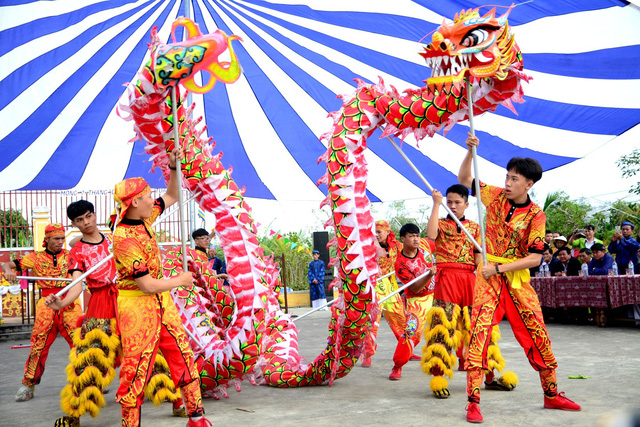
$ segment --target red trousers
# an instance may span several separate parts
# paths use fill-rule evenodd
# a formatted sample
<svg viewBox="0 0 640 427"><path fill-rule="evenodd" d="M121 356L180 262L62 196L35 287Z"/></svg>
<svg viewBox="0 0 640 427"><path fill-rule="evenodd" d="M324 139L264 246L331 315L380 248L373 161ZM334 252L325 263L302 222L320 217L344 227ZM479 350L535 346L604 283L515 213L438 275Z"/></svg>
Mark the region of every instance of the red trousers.
<svg viewBox="0 0 640 427"><path fill-rule="evenodd" d="M73 345L72 334L77 325L78 319L81 314L80 305L73 303L62 310L58 311L51 309L44 304L44 297L38 301L36 308L36 317L31 336L31 347L29 355L26 362L24 376L22 381L23 385L28 386L39 384L45 368L45 363L47 359L50 347L60 333L72 349Z"/></svg>
<svg viewBox="0 0 640 427"><path fill-rule="evenodd" d="M120 373L120 385L116 394L116 401L122 405L123 425L136 426L139 421L139 408L144 400L144 388L151 377L157 352L160 349L168 364L172 379L177 387L182 389L184 402L189 416L198 416L203 414L199 384L199 376L194 363L194 357L176 307L169 293L153 294L144 294L140 291L120 291L118 298L118 324L120 329L123 357Z"/></svg>
<svg viewBox="0 0 640 427"><path fill-rule="evenodd" d="M413 352L414 347L419 344L424 329L427 323L427 314L432 304L433 298L433 294L431 293L425 296L406 298L403 296L401 300L404 304L398 304L399 311L391 311L385 312L385 317L398 341L396 349L394 353L393 360L396 367L401 367L408 362Z"/></svg>
<svg viewBox="0 0 640 427"><path fill-rule="evenodd" d="M557 363L551 349L550 340L543 319L537 295L528 283L524 283L521 289L512 289L506 279L501 276L491 280L500 280L497 296L492 296L487 302L473 307L471 317L471 336L468 356L466 360L466 369L487 369L487 352L490 341L492 327L500 322L505 315L510 323L516 339L523 348L531 366L538 371L557 368Z"/></svg>

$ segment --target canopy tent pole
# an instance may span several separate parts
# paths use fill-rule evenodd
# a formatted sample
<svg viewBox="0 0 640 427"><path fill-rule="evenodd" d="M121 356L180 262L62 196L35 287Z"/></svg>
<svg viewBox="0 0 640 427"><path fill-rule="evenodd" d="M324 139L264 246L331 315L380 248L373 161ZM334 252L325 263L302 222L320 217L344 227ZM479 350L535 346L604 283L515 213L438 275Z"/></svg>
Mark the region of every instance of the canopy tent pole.
<svg viewBox="0 0 640 427"><path fill-rule="evenodd" d="M387 138L400 154L403 158L409 165L423 182L432 193L434 189L430 184L424 177L402 150L396 144L391 137L387 136ZM444 202L441 205L462 230L466 234L467 238L471 241L478 250L482 250L482 247L480 245L471 234L450 209Z"/></svg>
<svg viewBox="0 0 640 427"><path fill-rule="evenodd" d="M480 191L480 185L478 164L477 147L473 146L472 149L472 157L473 161L475 190L478 213L478 222L481 234L483 265L487 265L487 257L485 233L484 214L482 206L482 201ZM466 78L466 83L468 106L468 115L471 135L475 137L473 105L471 86L470 78Z"/></svg>

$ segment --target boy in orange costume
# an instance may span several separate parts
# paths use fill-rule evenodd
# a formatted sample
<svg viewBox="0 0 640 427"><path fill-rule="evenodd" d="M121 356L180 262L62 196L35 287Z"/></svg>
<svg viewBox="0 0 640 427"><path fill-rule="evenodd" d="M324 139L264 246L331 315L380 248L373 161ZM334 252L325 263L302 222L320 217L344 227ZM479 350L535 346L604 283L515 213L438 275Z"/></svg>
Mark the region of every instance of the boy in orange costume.
<svg viewBox="0 0 640 427"><path fill-rule="evenodd" d="M487 369L487 354L492 328L506 315L516 338L525 351L532 367L539 372L544 396L544 408L580 411L581 407L557 391L555 370L557 363L552 351L537 295L530 284L529 268L539 265L544 244L546 218L542 209L533 203L528 195L528 191L542 176L542 166L534 159L517 157L510 160L507 166L505 189L480 183L481 200L487 210L486 240L488 264L482 267L477 275L471 321L471 336L466 364L468 401L467 412L467 422L479 423L483 421L479 406L483 369ZM474 191L474 181L471 171L473 158L471 149L479 143L478 138L470 135L467 140L468 152L461 165L458 177L459 182Z"/></svg>
<svg viewBox="0 0 640 427"><path fill-rule="evenodd" d="M404 225L400 230L400 237L404 246L398 254L395 263L395 274L399 281L405 285L423 274L429 272L426 276L419 279L404 291L402 297L402 311L390 313L387 319L393 332L398 340L397 346L393 357L394 364L389 379L398 381L401 377L402 367L410 360L415 346L420 342L421 336L426 323L427 314L432 304L433 292L430 286L435 273L435 266L431 261L433 249L430 242L426 239L420 239L420 231L417 225L409 223Z"/></svg>
<svg viewBox="0 0 640 427"><path fill-rule="evenodd" d="M382 277L394 271L394 266L398 252L402 250L402 244L396 238L395 234L391 230L388 222L384 220L380 220L375 223L376 238L381 248L384 253L378 258L378 262ZM365 353L363 357L362 367L371 367L371 357L376 353L377 347L376 339L379 327L379 323L382 315L387 319L390 312L399 312L403 310L402 303L400 295L392 297L380 305L380 310L376 319L371 324L365 339ZM394 274L378 280L376 284L375 289L377 299L378 301L397 289L397 282Z"/></svg>
<svg viewBox="0 0 640 427"><path fill-rule="evenodd" d="M45 301L46 297L59 291L66 283L62 281L44 280L37 280L36 284L42 291L42 297L38 302L36 308L36 317L31 336L31 349L26 364L22 386L18 391L15 397L15 401L26 401L32 399L35 385L39 384L44 371L50 347L60 333L72 349L73 345L71 336L82 310L78 304L72 303L62 311L53 310L46 306ZM65 241L65 230L61 224L50 224L45 227L44 251L33 252L15 260L4 263L2 267L8 281L12 282L16 280L16 274L11 269L13 268L20 272L26 269L31 269L35 277L68 278L69 256L69 251L63 248Z"/></svg>
<svg viewBox="0 0 640 427"><path fill-rule="evenodd" d="M61 394L61 407L67 415L56 420L55 427L71 427L80 425L80 417L88 411L92 417L97 417L101 407L107 405L104 396L107 387L113 379L121 356L120 338L117 333L116 306L116 272L115 261L111 258L86 277L86 285L92 294L80 326L73 333L74 348L70 349L70 363L66 369L68 382ZM111 233L101 233L98 228L93 204L85 200L80 200L70 204L67 208L67 214L73 225L81 231L83 237L76 242L70 252L69 270L74 280L110 255L113 238ZM186 416L181 400L176 397L176 389L169 376L167 362L158 353L154 368L155 375L145 390L146 394L154 403L158 404L166 399L175 400L173 412L175 416ZM76 300L82 291L83 283L79 282L68 291L64 299L52 294L46 298L45 303L50 309L61 310Z"/></svg>
<svg viewBox="0 0 640 427"><path fill-rule="evenodd" d="M439 208L444 196L437 190L432 190L433 206L427 227L427 237L435 241L435 251L438 270L434 292L433 306L428 315L428 324L424 331L426 343L423 352L422 368L425 373L433 375L430 386L435 398L449 398L448 383L444 376L452 378L456 357L453 353L457 350L459 361L459 369L463 369L464 362L463 351L464 346L468 345L470 332L470 308L472 304L476 265L482 264L482 256L457 223L449 215L445 218L438 219ZM465 218L464 214L469 205L468 201L469 191L464 185L456 184L447 189L446 194L447 206L470 233L476 241L480 242L480 233L478 224ZM505 373L508 380L494 380L493 369L504 370L504 361L496 342L499 335L498 325L492 331L488 365L486 389L512 390L518 381L514 373Z"/></svg>
<svg viewBox="0 0 640 427"><path fill-rule="evenodd" d="M144 388L152 374L156 353L161 350L169 365L172 378L181 391L189 419L187 426L212 426L204 416L201 397L199 376L194 363L194 357L176 307L168 291L179 286L188 286L192 284L192 274L184 272L170 279L163 279L161 259L157 242L151 225L162 212L178 200L178 186L176 174L176 153L171 153L169 166L171 170L166 193L155 201L151 196L148 184L141 178L129 178L115 185L114 196L117 204L114 237L114 255L119 275L118 286L118 321L123 351L123 358L120 374L120 385L115 400L121 404L123 426L138 426L140 422L140 410L144 397Z"/></svg>

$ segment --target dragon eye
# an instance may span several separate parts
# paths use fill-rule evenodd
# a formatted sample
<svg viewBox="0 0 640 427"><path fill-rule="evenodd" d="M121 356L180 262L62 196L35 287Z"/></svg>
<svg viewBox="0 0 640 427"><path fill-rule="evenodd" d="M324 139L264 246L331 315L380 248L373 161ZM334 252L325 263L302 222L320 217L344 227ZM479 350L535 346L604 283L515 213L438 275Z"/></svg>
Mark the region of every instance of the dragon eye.
<svg viewBox="0 0 640 427"><path fill-rule="evenodd" d="M476 28L468 33L463 39L461 43L462 46L467 47L477 46L485 41L489 38L489 33L484 29L480 28Z"/></svg>

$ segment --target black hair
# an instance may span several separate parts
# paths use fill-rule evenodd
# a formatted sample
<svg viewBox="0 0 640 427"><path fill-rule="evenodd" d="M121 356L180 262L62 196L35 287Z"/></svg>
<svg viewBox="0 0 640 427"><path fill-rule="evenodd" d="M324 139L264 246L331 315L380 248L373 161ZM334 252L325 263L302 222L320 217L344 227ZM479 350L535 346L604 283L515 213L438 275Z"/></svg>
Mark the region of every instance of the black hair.
<svg viewBox="0 0 640 427"><path fill-rule="evenodd" d="M445 191L447 196L451 193L457 194L461 196L464 200L466 202L468 201L469 193L469 192L468 188L460 184L455 184L451 186Z"/></svg>
<svg viewBox="0 0 640 427"><path fill-rule="evenodd" d="M545 235L548 234L552 234L555 232L547 230L545 233Z"/></svg>
<svg viewBox="0 0 640 427"><path fill-rule="evenodd" d="M591 251L606 251L604 244L598 243L594 243L591 248Z"/></svg>
<svg viewBox="0 0 640 427"><path fill-rule="evenodd" d="M542 251L543 253L547 251L552 252L551 248L546 242L543 247L543 251Z"/></svg>
<svg viewBox="0 0 640 427"><path fill-rule="evenodd" d="M67 215L70 220L73 221L80 216L84 215L88 212L93 213L95 212L94 207L92 203L85 200L78 200L68 205L67 210Z"/></svg>
<svg viewBox="0 0 640 427"><path fill-rule="evenodd" d="M555 254L557 256L560 252L564 251L568 253L567 254L571 256L571 254L570 249L566 246L564 246L558 249L557 250Z"/></svg>
<svg viewBox="0 0 640 427"><path fill-rule="evenodd" d="M192 237L194 240L198 237L205 236L209 236L209 232L207 232L204 228L200 228L198 229L197 229L192 232Z"/></svg>
<svg viewBox="0 0 640 427"><path fill-rule="evenodd" d="M586 248L581 248L579 252L580 253L586 253L588 255L592 255L592 250L588 248L584 247Z"/></svg>
<svg viewBox="0 0 640 427"><path fill-rule="evenodd" d="M543 171L541 166L537 160L531 158L513 157L508 163L506 168L508 172L512 170L528 179L533 181L534 183L540 180L542 176Z"/></svg>
<svg viewBox="0 0 640 427"><path fill-rule="evenodd" d="M590 224L589 224L585 226L585 230L595 230L595 229L594 225Z"/></svg>
<svg viewBox="0 0 640 427"><path fill-rule="evenodd" d="M408 234L420 234L420 230L418 226L412 223L407 223L401 227L401 228L399 232L401 238L402 237Z"/></svg>

